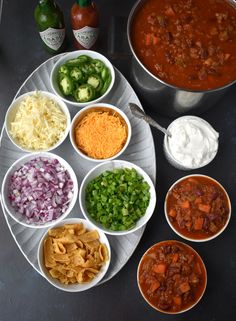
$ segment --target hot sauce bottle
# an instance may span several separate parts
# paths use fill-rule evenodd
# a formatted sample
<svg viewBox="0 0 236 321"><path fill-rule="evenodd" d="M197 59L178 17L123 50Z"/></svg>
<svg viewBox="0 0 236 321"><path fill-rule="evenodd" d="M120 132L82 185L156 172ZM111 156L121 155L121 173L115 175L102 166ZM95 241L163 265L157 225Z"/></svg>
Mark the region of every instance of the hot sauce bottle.
<svg viewBox="0 0 236 321"><path fill-rule="evenodd" d="M99 31L99 14L95 3L90 0L77 0L74 4L71 9L71 24L74 36L75 42L75 47L78 49L93 49L98 37Z"/></svg>
<svg viewBox="0 0 236 321"><path fill-rule="evenodd" d="M39 31L40 36L47 51L51 53L58 53L64 49L65 39L65 30L64 19L63 14L58 5L52 0L40 0L37 5L34 12L35 21Z"/></svg>

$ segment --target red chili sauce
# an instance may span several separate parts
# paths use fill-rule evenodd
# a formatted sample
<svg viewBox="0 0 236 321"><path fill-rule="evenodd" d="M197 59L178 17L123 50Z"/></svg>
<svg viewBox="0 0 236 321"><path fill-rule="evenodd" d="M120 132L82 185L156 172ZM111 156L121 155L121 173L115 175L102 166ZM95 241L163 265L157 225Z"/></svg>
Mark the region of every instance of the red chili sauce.
<svg viewBox="0 0 236 321"><path fill-rule="evenodd" d="M134 17L131 30L131 42L134 50L142 64L154 75L166 82L177 87L192 90L206 90L218 88L236 80L236 8L231 5L225 0L147 0L138 10Z"/></svg>
<svg viewBox="0 0 236 321"><path fill-rule="evenodd" d="M151 247L144 255L140 263L138 274L139 287L146 300L153 306L159 310L169 313L176 313L185 310L189 308L199 301L205 290L206 284L206 270L203 262L198 254L190 247L183 243L176 241L163 241Z"/></svg>
<svg viewBox="0 0 236 321"><path fill-rule="evenodd" d="M170 221L173 226L180 234L193 239L203 239L208 238L218 233L225 225L229 216L229 202L225 192L221 186L214 181L206 177L198 176L194 176L183 180L176 184L170 191L167 196L166 204L167 214Z"/></svg>

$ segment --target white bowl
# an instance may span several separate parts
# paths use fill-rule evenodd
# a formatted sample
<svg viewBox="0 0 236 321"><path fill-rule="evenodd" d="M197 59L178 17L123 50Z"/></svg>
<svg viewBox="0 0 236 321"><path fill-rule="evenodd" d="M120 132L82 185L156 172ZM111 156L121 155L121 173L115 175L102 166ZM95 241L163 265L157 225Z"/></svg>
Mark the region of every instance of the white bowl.
<svg viewBox="0 0 236 321"><path fill-rule="evenodd" d="M71 119L70 113L66 104L56 95L52 93L44 91L37 91L39 94L54 101L60 107L62 111L65 115L67 120L67 123L65 131L63 135L59 141L57 141L54 145L49 148L42 150L35 150L21 146L18 141L14 138L12 136L10 132L10 125L13 120L14 119L20 103L28 96L33 95L37 92L35 91L31 91L20 96L13 101L9 107L6 114L5 121L5 128L8 136L12 143L20 149L26 152L45 152L50 151L58 147L66 138L70 129Z"/></svg>
<svg viewBox="0 0 236 321"><path fill-rule="evenodd" d="M99 104L90 105L80 110L74 117L71 124L70 135L71 144L75 150L79 155L87 160L95 162L101 162L114 159L114 158L118 158L126 149L130 141L131 137L131 125L129 120L125 113L118 108L112 105L103 103L99 103ZM99 111L97 110L107 111L112 110L119 114L126 124L127 125L128 133L126 142L122 149L116 154L113 156L109 158L102 159L98 159L92 158L83 153L77 146L75 140L74 133L74 129L75 127L82 118L90 112L93 111Z"/></svg>
<svg viewBox="0 0 236 321"><path fill-rule="evenodd" d="M79 193L79 200L81 209L83 214L85 218L91 222L94 226L105 233L112 235L124 235L132 233L141 228L148 222L152 215L154 211L156 203L156 193L154 185L152 181L145 171L138 166L132 163L126 161L120 160L111 160L113 161L108 161L100 164L95 167L91 170L87 174L82 181ZM135 226L131 229L122 231L113 231L102 226L103 225L93 220L87 211L85 201L85 191L87 186L89 182L107 170L112 170L116 168L124 168L135 169L144 179L148 183L150 187L150 199L149 204L144 215L137 221Z"/></svg>
<svg viewBox="0 0 236 321"><path fill-rule="evenodd" d="M222 185L216 180L209 176L200 174L191 174L193 175L188 175L181 178L174 183L169 189L166 195L164 205L164 210L166 219L169 225L174 232L181 237L189 241L198 242L203 242L211 240L215 238L221 234L226 228L230 220L231 216L231 202L227 192L226 191ZM169 193L174 187L175 185L184 180L192 177L204 177L209 179L216 183L224 192L226 196L228 203L229 207L229 211L228 218L224 226L215 234L211 236L199 239L189 237L181 233L174 227L169 218L167 212L167 201Z"/></svg>
<svg viewBox="0 0 236 321"><path fill-rule="evenodd" d="M46 237L48 233L48 229L43 236L39 244L38 251L38 263L42 274L46 279L50 283L57 288L64 291L71 292L78 292L87 290L95 286L99 282L100 282L106 273L108 269L110 263L111 257L111 251L110 247L109 242L106 236L103 232L99 231L100 241L106 245L108 252L109 257L107 262L103 266L98 274L91 282L80 284L79 283L66 285L62 283L58 280L53 278L49 273L44 263L43 252L43 244ZM93 230L94 226L91 223L84 219L76 218L69 218L62 221L54 226L55 227L63 226L65 224L74 224L83 223L87 230Z"/></svg>
<svg viewBox="0 0 236 321"><path fill-rule="evenodd" d="M175 157L172 152L169 143L169 139L166 134L164 137L163 147L166 158L171 165L178 169L187 171L201 168L209 164L215 157L218 151L218 138L214 143L216 144L216 148L210 152L210 154L198 165L188 166L180 162L180 160ZM201 131L202 137L208 132L208 151L214 146L212 136L218 134L214 129L208 122L201 118L196 116L183 116L176 119L168 126L167 130L170 132L173 127L181 122L182 122L182 126L187 124L191 121L195 122L195 127L198 123L199 132ZM189 143L187 140L183 143L182 150L188 151L188 157L190 157L190 151L187 150L187 147L193 139L195 133L192 133L191 141L189 138ZM199 150L200 146L205 147L202 144L196 148L196 145L193 146L194 150ZM207 150L202 150L203 156ZM193 154L192 152L193 160L194 158ZM178 138L181 139L181 137ZM183 132L182 135L183 137ZM195 136L196 138L196 133Z"/></svg>
<svg viewBox="0 0 236 321"><path fill-rule="evenodd" d="M43 228L51 226L67 217L73 208L76 202L78 194L78 184L76 176L71 166L64 159L59 156L55 154L46 152L40 153L34 153L25 155L13 163L5 174L2 185L2 197L3 203L8 214L17 222L25 226L33 228ZM53 159L57 159L60 163L68 172L74 185L73 190L73 196L67 209L62 215L55 220L43 223L28 223L26 217L21 214L16 212L16 211L12 206L8 198L8 191L9 181L13 173L17 170L24 164L33 159L37 158L42 157Z"/></svg>
<svg viewBox="0 0 236 321"><path fill-rule="evenodd" d="M174 240L166 240L157 243L151 246L143 255L140 260L137 271L137 282L139 290L141 294L144 299L151 307L160 312L166 314L174 315L175 314L180 314L185 312L191 309L196 305L197 305L203 296L205 292L207 284L207 271L204 263L201 257L198 253L198 252L188 245L182 242ZM186 249L194 254L202 264L203 272L204 276L203 279L204 281L202 291L197 299L189 306L177 312L172 312L164 310L162 310L156 306L151 302L150 301L143 292L142 287L140 283L140 273L142 264L144 260L146 260L152 250L171 243L180 245ZM147 271L146 276L148 279L148 273Z"/></svg>
<svg viewBox="0 0 236 321"><path fill-rule="evenodd" d="M75 51L69 52L63 55L55 64L51 72L50 79L51 86L55 94L59 96L65 103L78 107L83 107L100 101L105 98L111 90L114 84L115 80L115 74L114 69L112 65L108 59L103 55L97 52L89 50L79 50ZM98 59L102 61L110 71L111 75L111 82L106 92L101 96L96 99L92 100L88 102L82 103L77 102L74 98L74 100L68 98L68 99L62 94L58 85L57 77L58 75L58 71L61 65L63 65L67 61L76 58L81 55L86 55L94 59Z"/></svg>

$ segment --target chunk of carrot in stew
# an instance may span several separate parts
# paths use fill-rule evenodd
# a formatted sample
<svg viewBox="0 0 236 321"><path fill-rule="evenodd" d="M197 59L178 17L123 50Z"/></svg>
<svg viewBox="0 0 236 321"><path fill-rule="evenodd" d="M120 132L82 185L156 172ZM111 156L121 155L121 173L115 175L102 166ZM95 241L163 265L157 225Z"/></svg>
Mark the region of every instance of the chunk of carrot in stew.
<svg viewBox="0 0 236 321"><path fill-rule="evenodd" d="M168 214L170 215L168 216L175 217L176 217L177 213L175 209L172 208L170 209Z"/></svg>
<svg viewBox="0 0 236 321"><path fill-rule="evenodd" d="M198 275L201 275L202 274L202 270L200 265L198 261L197 264L196 264L194 269Z"/></svg>
<svg viewBox="0 0 236 321"><path fill-rule="evenodd" d="M193 230L201 230L204 222L204 218L200 217L197 217L194 222L193 228L195 229Z"/></svg>
<svg viewBox="0 0 236 321"><path fill-rule="evenodd" d="M174 304L178 305L182 305L182 298L179 296L174 296L173 299Z"/></svg>
<svg viewBox="0 0 236 321"><path fill-rule="evenodd" d="M183 282L185 283L180 284L179 289L182 293L185 293L189 291L190 290L190 286L188 282Z"/></svg>
<svg viewBox="0 0 236 321"><path fill-rule="evenodd" d="M202 203L202 198L201 197L197 197L194 202L196 205Z"/></svg>
<svg viewBox="0 0 236 321"><path fill-rule="evenodd" d="M181 203L181 207L184 209L186 209L190 208L190 202L189 201L185 201Z"/></svg>
<svg viewBox="0 0 236 321"><path fill-rule="evenodd" d="M157 44L159 40L158 37L157 37L153 35L152 40L153 45L156 45Z"/></svg>
<svg viewBox="0 0 236 321"><path fill-rule="evenodd" d="M151 43L151 37L152 35L151 34L147 34L145 39L145 43L148 47Z"/></svg>
<svg viewBox="0 0 236 321"><path fill-rule="evenodd" d="M207 204L198 204L198 209L206 213L209 213L211 208L211 206Z"/></svg>
<svg viewBox="0 0 236 321"><path fill-rule="evenodd" d="M155 291L160 287L160 283L157 279L155 282L154 280L151 284L149 289L151 293L152 292L153 293Z"/></svg>
<svg viewBox="0 0 236 321"><path fill-rule="evenodd" d="M177 262L179 258L179 254L178 253L174 253L172 258L172 262L175 263Z"/></svg>
<svg viewBox="0 0 236 321"><path fill-rule="evenodd" d="M192 222L191 221L187 221L185 224L185 226L189 229L191 229L192 225Z"/></svg>
<svg viewBox="0 0 236 321"><path fill-rule="evenodd" d="M146 46L150 46L152 39L152 34L150 33L149 32L146 36L145 42Z"/></svg>
<svg viewBox="0 0 236 321"><path fill-rule="evenodd" d="M165 274L166 270L166 264L162 263L158 263L160 264L155 264L153 267L153 271L156 273L161 274Z"/></svg>
<svg viewBox="0 0 236 321"><path fill-rule="evenodd" d="M188 178L187 181L194 184L199 184L198 180L193 178Z"/></svg>
<svg viewBox="0 0 236 321"><path fill-rule="evenodd" d="M159 38L153 34L152 33L148 33L147 35L146 33L145 42L146 46L153 45L155 45L159 42Z"/></svg>
<svg viewBox="0 0 236 321"><path fill-rule="evenodd" d="M175 13L171 6L170 6L166 9L165 14L170 17L176 16L175 15Z"/></svg>

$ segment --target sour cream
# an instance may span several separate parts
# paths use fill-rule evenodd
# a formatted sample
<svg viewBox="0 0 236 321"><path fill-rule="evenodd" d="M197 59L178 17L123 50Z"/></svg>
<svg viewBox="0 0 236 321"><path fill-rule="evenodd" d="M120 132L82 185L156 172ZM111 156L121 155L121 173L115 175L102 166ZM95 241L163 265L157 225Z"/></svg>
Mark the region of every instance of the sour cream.
<svg viewBox="0 0 236 321"><path fill-rule="evenodd" d="M171 134L171 137L165 137L164 145L164 149L170 162L172 161L173 165L181 165L176 167L187 169L199 168L209 163L215 156L217 152L218 148L218 143L219 133L215 131L213 127L207 122L201 118L194 116L185 116L177 119L171 123L168 129Z"/></svg>

